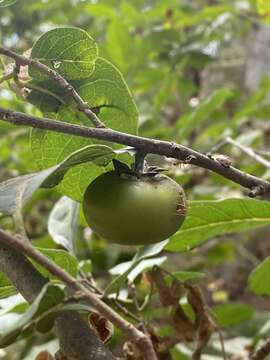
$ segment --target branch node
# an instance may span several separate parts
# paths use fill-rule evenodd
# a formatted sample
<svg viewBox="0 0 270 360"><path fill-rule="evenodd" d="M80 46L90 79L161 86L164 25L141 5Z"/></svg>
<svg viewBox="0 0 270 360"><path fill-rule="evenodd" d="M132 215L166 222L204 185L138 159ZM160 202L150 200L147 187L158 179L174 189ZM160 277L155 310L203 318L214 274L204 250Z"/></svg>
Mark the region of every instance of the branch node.
<svg viewBox="0 0 270 360"><path fill-rule="evenodd" d="M254 198L261 195L265 194L268 190L266 186L263 184L259 184L258 186L254 186L251 190L248 195L249 197Z"/></svg>

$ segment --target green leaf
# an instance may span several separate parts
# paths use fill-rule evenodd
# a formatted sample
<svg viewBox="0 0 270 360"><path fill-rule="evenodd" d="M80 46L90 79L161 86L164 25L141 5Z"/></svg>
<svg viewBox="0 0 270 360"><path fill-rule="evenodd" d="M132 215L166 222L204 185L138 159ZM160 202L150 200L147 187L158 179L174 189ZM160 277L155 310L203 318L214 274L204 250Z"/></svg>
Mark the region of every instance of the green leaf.
<svg viewBox="0 0 270 360"><path fill-rule="evenodd" d="M75 86L81 97L95 108L99 110L99 117L107 126L116 130L128 133L136 133L137 129L137 110L130 93L119 71L111 64L105 60L99 58L96 62L95 70L91 77L82 81L77 82ZM54 165L65 158L69 154L94 142L93 140L36 129L32 131L31 140L31 146L36 161L39 168L46 168ZM59 187L61 192L75 200L80 201L86 188L91 181L104 171L93 164L84 165L71 169ZM89 126L91 121L84 115L68 107L61 107L57 115L57 119L72 123L76 123Z"/></svg>
<svg viewBox="0 0 270 360"><path fill-rule="evenodd" d="M109 26L107 32L107 45L106 49L108 54L110 55L110 59L116 64L123 73L125 74L134 61L134 56L133 51L134 47L132 45L135 39L130 36L128 27L124 25L122 20L120 18L112 21Z"/></svg>
<svg viewBox="0 0 270 360"><path fill-rule="evenodd" d="M79 213L79 208L80 204L71 199L67 197L62 197L54 206L50 214L48 221L48 231L53 240L59 245L65 248L74 255L75 253L75 242L77 234L78 217Z"/></svg>
<svg viewBox="0 0 270 360"><path fill-rule="evenodd" d="M53 168L47 169L37 173L21 176L7 180L7 181L0 183L0 212L7 214L13 214L17 209L21 209L24 205L31 197L36 190L40 187L46 178L55 171L55 167Z"/></svg>
<svg viewBox="0 0 270 360"><path fill-rule="evenodd" d="M257 111L259 111L260 107L259 108L260 104L261 106L265 105L265 100L267 97L269 93L270 87L270 78L268 77L264 77L260 83L259 89L252 93L247 102L242 106L240 108L234 115L232 121L237 124L244 118L246 118L252 116L256 116Z"/></svg>
<svg viewBox="0 0 270 360"><path fill-rule="evenodd" d="M190 113L180 118L177 123L178 137L179 141L181 141L187 137L193 130L198 128L204 121L208 120L211 115L213 111L220 108L228 98L232 97L233 93L229 88L224 88L214 92L211 96L200 104L199 104L197 108Z"/></svg>
<svg viewBox="0 0 270 360"><path fill-rule="evenodd" d="M51 80L41 80L31 79L26 85L32 90L26 95L26 100L38 108L45 113L50 113L57 112L60 106L66 103L66 95L62 88L56 83Z"/></svg>
<svg viewBox="0 0 270 360"><path fill-rule="evenodd" d="M213 310L216 319L219 325L223 327L228 327L232 326L237 325L242 322L249 320L253 315L254 313L254 309L250 306L245 304L237 303L226 303L228 304L223 304L215 306L212 310Z"/></svg>
<svg viewBox="0 0 270 360"><path fill-rule="evenodd" d="M54 285L49 284L44 286L44 287L33 303L29 307L27 311L18 318L17 317L15 322L11 324L3 330L0 329L0 347L2 348L7 346L13 343L17 338L20 334L32 325L34 320L50 309L58 305L64 298L64 292L59 287Z"/></svg>
<svg viewBox="0 0 270 360"><path fill-rule="evenodd" d="M128 278L128 276L134 269L134 275L138 272L138 276L143 270L144 272L143 267L137 267L142 261L146 259L154 256L160 253L164 248L168 242L168 240L166 240L156 244L148 245L139 248L139 249L131 261L126 262L119 264L110 270L111 275L118 275L107 287L105 291L105 295L108 295L112 293L117 293ZM160 260L162 264L166 259L166 257L158 258L157 263L151 263L152 266L157 265ZM149 263L145 263L145 269L149 267Z"/></svg>
<svg viewBox="0 0 270 360"><path fill-rule="evenodd" d="M160 253L168 243L170 241L167 239L158 243L147 245L139 247L139 249L134 256L134 260L137 261L143 260L143 259L154 256Z"/></svg>
<svg viewBox="0 0 270 360"><path fill-rule="evenodd" d="M14 313L21 314L28 310L29 306L30 305L26 302L21 302L14 306L10 309L7 309L9 310L5 313Z"/></svg>
<svg viewBox="0 0 270 360"><path fill-rule="evenodd" d="M41 36L34 45L31 52L31 58L35 59L54 69L68 80L80 79L88 77L94 71L94 62L98 55L97 43L82 29L69 27L63 27L51 30ZM38 71L36 69L30 68L29 72L31 77L35 79L47 79L46 75L42 74Z"/></svg>
<svg viewBox="0 0 270 360"><path fill-rule="evenodd" d="M38 250L50 259L60 267L74 277L77 277L78 271L78 260L72 255L67 252L67 251L59 249L53 249L37 248ZM40 265L33 261L33 262L35 266L38 270L44 277L56 280L58 280L59 279L50 273L50 272Z"/></svg>
<svg viewBox="0 0 270 360"><path fill-rule="evenodd" d="M17 291L15 287L11 285L6 285L8 286L1 286L0 289L0 299L8 297L17 293Z"/></svg>
<svg viewBox="0 0 270 360"><path fill-rule="evenodd" d="M21 209L39 187L50 188L56 186L63 178L67 172L71 168L85 162L92 162L100 166L105 166L116 156L113 150L107 146L103 145L90 145L78 150L71 154L63 161L59 164L51 167L40 172L22 176L11 179L4 182L0 183L0 212L7 214L13 214L17 209Z"/></svg>
<svg viewBox="0 0 270 360"><path fill-rule="evenodd" d="M249 288L255 293L259 295L269 295L270 293L270 256L269 256L253 270L249 277Z"/></svg>
<svg viewBox="0 0 270 360"><path fill-rule="evenodd" d="M144 272L150 269L151 269L155 266L161 266L167 259L166 255L161 257L155 257L150 259L146 259L139 262L137 266L133 268L133 270L128 274L127 278L130 283L134 282L137 277Z"/></svg>
<svg viewBox="0 0 270 360"><path fill-rule="evenodd" d="M121 74L110 62L98 57L96 44L85 31L75 28L57 28L46 33L39 38L32 49L32 57L36 58L60 72L74 87L84 101L88 103L98 114L102 121L110 128L128 133L137 133L138 112L130 92ZM47 112L52 111L57 113L56 119L68 122L90 126L91 122L89 118L77 110L77 106L74 102L57 84L53 84L43 75L32 69L30 74L34 79L32 83L36 88L30 94L28 100ZM84 138L41 130L33 129L31 137L31 147L36 161L40 169L47 168L60 162L69 154L90 144L100 142ZM87 186L93 179L104 171L93 164L84 164L71 170L59 187L60 192L80 202Z"/></svg>
<svg viewBox="0 0 270 360"><path fill-rule="evenodd" d="M6 275L2 272L0 272L0 299L3 298L10 296L17 293L17 291L16 289L9 280Z"/></svg>
<svg viewBox="0 0 270 360"><path fill-rule="evenodd" d="M0 8L2 7L6 7L14 4L19 0L1 0L0 3Z"/></svg>
<svg viewBox="0 0 270 360"><path fill-rule="evenodd" d="M179 231L172 236L170 241L166 247L167 250L174 251L187 251L200 245L206 241L220 235L237 232L241 232L270 224L270 203L268 202L252 199L225 199L227 200L209 201L195 201L191 202L187 218Z"/></svg>
<svg viewBox="0 0 270 360"><path fill-rule="evenodd" d="M79 262L79 271L83 273L87 276L87 275L91 274L93 266L92 265L92 261L89 259L85 260L83 260Z"/></svg>

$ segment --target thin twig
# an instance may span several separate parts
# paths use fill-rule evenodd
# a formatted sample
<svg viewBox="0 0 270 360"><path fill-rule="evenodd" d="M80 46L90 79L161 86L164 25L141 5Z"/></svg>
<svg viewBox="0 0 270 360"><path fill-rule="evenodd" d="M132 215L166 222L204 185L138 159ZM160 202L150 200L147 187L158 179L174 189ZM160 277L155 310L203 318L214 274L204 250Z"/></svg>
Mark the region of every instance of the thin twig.
<svg viewBox="0 0 270 360"><path fill-rule="evenodd" d="M135 342L142 353L145 360L157 360L156 354L153 347L150 337L144 334L130 323L118 315L118 313L113 310L101 300L100 300L96 294L92 292L84 286L60 267L33 247L30 243L21 241L17 238L8 234L0 229L0 243L10 246L35 261L61 280L69 287L75 291L80 293L89 303L96 310L108 320L121 329L131 340Z"/></svg>
<svg viewBox="0 0 270 360"><path fill-rule="evenodd" d="M270 162L258 154L251 148L243 145L230 137L226 137L226 139L225 139L227 143L232 145L238 148L244 153L246 154L254 160L259 163L263 165L268 168L270 168Z"/></svg>
<svg viewBox="0 0 270 360"><path fill-rule="evenodd" d="M259 151L256 151L249 147L244 145L230 137L227 137L221 141L213 147L212 148L210 154L212 154L218 151L219 149L228 144L232 145L237 148L241 150L244 153L257 162L263 165L268 168L270 168L270 161L267 160L259 154Z"/></svg>
<svg viewBox="0 0 270 360"><path fill-rule="evenodd" d="M114 299L113 298L113 303L124 315L128 316L134 320L135 321L139 323L142 320L133 313L129 311L126 307L122 306L122 304L120 304L118 300Z"/></svg>
<svg viewBox="0 0 270 360"><path fill-rule="evenodd" d="M97 116L91 109L88 103L83 100L72 85L62 76L57 72L53 69L34 59L28 58L24 56L18 54L0 45L0 53L16 61L16 64L20 66L28 66L33 67L53 80L69 94L77 104L79 110L83 112L92 122L97 128L104 128L105 126Z"/></svg>
<svg viewBox="0 0 270 360"><path fill-rule="evenodd" d="M184 146L171 142L141 137L120 132L109 129L91 128L87 127L47 118L41 118L14 111L0 107L0 119L15 125L26 126L83 137L99 139L133 147L146 153L158 154L173 158L178 159L184 162L189 158L189 164L195 165L212 171L242 186L251 190L249 196L255 196L270 193L270 182L264 180L237 169L232 166L226 167L214 159Z"/></svg>

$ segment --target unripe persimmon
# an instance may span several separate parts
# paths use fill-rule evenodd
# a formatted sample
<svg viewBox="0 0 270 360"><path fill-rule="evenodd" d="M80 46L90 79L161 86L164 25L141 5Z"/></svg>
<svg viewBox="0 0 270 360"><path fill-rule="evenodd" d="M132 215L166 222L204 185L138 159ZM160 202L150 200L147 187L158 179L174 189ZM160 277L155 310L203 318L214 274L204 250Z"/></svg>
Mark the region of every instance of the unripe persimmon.
<svg viewBox="0 0 270 360"><path fill-rule="evenodd" d="M187 206L185 194L181 186L169 177L159 174L152 176L145 175L140 177L128 174L123 174L119 175L116 171L112 171L103 174L96 178L88 187L84 195L83 202L83 209L86 220L92 230L108 241L125 245L137 245L155 243L166 239L175 233L181 226L185 218Z"/></svg>

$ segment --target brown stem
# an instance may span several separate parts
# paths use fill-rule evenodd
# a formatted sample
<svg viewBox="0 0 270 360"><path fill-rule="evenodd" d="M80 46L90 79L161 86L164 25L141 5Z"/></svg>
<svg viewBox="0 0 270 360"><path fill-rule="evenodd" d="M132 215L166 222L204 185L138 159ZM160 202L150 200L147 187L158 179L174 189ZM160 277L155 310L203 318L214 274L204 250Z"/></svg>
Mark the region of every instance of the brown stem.
<svg viewBox="0 0 270 360"><path fill-rule="evenodd" d="M99 339L93 331L85 323L76 312L65 311L61 313L61 316L56 319L56 329L60 342L62 351L65 353L67 359L75 358L79 360L116 360L110 352ZM26 257L8 245L4 245L0 244L0 271L5 273L16 288L29 303L33 302L47 281L34 267ZM77 336L83 336L83 344L82 341L77 343ZM86 353L89 357L84 357Z"/></svg>
<svg viewBox="0 0 270 360"><path fill-rule="evenodd" d="M105 126L97 116L91 109L88 103L84 101L76 91L74 87L63 77L57 72L53 69L34 59L28 58L24 56L18 54L4 47L0 46L0 53L15 60L16 62L16 66L29 66L35 68L40 72L46 75L57 83L61 87L62 87L67 94L74 100L77 105L79 110L83 112L92 122L96 127L100 128L104 128Z"/></svg>
<svg viewBox="0 0 270 360"><path fill-rule="evenodd" d="M212 171L242 186L251 190L249 196L255 196L270 193L270 182L264 180L235 168L231 166L226 167L216 160L189 148L172 142L158 140L127 134L109 129L95 128L89 128L85 126L81 126L47 118L41 118L14 111L0 107L0 119L15 125L26 126L78 136L103 140L134 147L142 152L163 155L169 157L178 159L184 162L188 160L189 164L195 165Z"/></svg>
<svg viewBox="0 0 270 360"><path fill-rule="evenodd" d="M121 317L112 309L101 300L99 299L97 295L93 293L52 261L37 250L28 242L23 242L16 237L8 234L0 229L0 243L6 246L10 246L35 261L61 280L70 288L75 291L80 293L80 295L88 301L90 305L107 319L117 326L133 341L135 342L140 349L143 355L145 360L157 360L157 359L150 337L144 334L130 323Z"/></svg>

